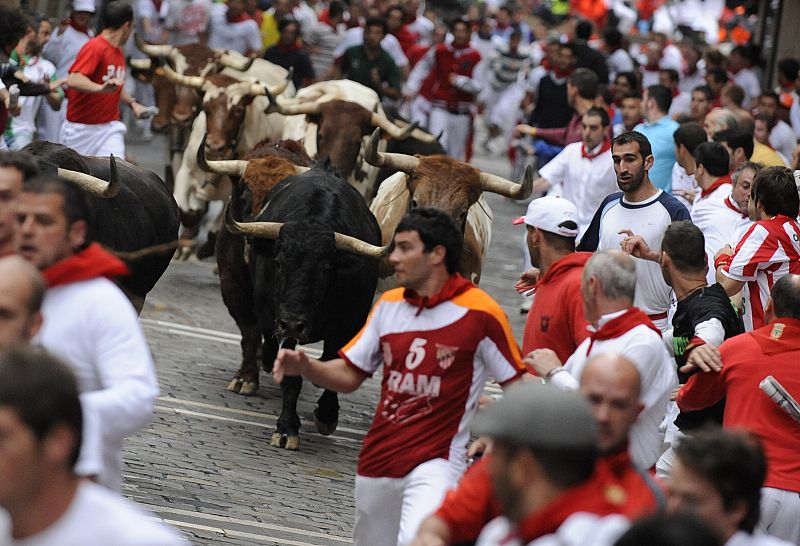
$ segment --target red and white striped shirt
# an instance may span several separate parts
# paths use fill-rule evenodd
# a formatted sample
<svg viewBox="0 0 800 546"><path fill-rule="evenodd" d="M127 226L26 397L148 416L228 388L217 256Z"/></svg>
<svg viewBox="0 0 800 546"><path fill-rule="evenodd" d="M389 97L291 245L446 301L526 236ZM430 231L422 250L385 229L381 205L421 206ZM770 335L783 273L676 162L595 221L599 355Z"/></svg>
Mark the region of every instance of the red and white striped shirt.
<svg viewBox="0 0 800 546"><path fill-rule="evenodd" d="M735 254L730 264L722 268L722 273L731 279L746 283L743 292L745 303L744 323L747 332L765 326L765 309L773 283L788 273L800 274L800 224L797 219L782 215L773 218L756 222L750 227L736 247Z"/></svg>

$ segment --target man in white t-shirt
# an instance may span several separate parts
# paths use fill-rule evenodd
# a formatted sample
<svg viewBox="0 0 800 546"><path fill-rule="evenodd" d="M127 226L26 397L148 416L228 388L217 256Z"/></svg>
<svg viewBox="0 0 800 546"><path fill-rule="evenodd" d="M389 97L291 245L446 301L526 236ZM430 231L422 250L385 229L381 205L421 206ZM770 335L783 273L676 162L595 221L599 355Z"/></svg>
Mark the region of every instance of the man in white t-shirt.
<svg viewBox="0 0 800 546"><path fill-rule="evenodd" d="M745 98L743 104L744 108L749 108L751 103L761 94L761 84L756 74L750 66L751 62L748 53L747 48L743 46L736 46L731 50L728 60L728 70L731 75L733 81L745 90Z"/></svg>
<svg viewBox="0 0 800 546"><path fill-rule="evenodd" d="M604 108L592 107L582 116L582 141L569 144L539 171L541 176L534 184L534 191L539 192L548 191L548 195L562 196L576 206L578 214L579 240L587 229L597 208L606 197L617 190L614 166L611 157L611 142L608 136L609 117Z"/></svg>
<svg viewBox="0 0 800 546"><path fill-rule="evenodd" d="M707 134L701 125L693 122L688 122L680 125L673 135L673 139L675 143L675 150L676 162L673 167L672 174L672 194L691 211L692 204L699 190L694 176L695 166L693 154L696 147L707 141Z"/></svg>
<svg viewBox="0 0 800 546"><path fill-rule="evenodd" d="M206 41L212 6L211 0L170 0L166 20L164 25L168 32L168 43L172 45L181 45Z"/></svg>
<svg viewBox="0 0 800 546"><path fill-rule="evenodd" d="M537 349L525 356L524 363L541 377L563 390L577 390L586 364L592 357L602 354L620 354L632 362L639 372L641 383L640 400L644 408L630 431L630 453L634 463L640 468L649 469L656 463L662 451L663 434L658 428L667 412L671 391L678 384L674 362L669 355L659 330L642 311L633 305L634 292L638 292L638 260L616 250L597 252L584 266L581 289L584 299L584 312L591 334L578 347L563 366L554 352L549 349Z"/></svg>
<svg viewBox="0 0 800 546"><path fill-rule="evenodd" d="M783 156L787 160L792 157L792 154L797 143L797 138L791 126L787 123L777 117L777 109L779 105L779 97L775 92L769 91L765 91L758 99L757 104L758 112L765 115L775 123L769 133L769 145Z"/></svg>
<svg viewBox="0 0 800 546"><path fill-rule="evenodd" d="M0 543L11 546L188 546L188 542L173 530L115 494L91 482L80 479L72 470L81 445L82 412L76 379L67 367L44 351L30 348L15 348L0 355L0 432L5 447L0 452L0 506L9 513L8 528L0 530Z"/></svg>
<svg viewBox="0 0 800 546"><path fill-rule="evenodd" d="M262 50L262 38L258 24L244 11L244 0L230 0L226 3L217 3L212 6L210 19L208 45L211 49L230 49L247 56L257 56Z"/></svg>
<svg viewBox="0 0 800 546"><path fill-rule="evenodd" d="M633 233L642 236L651 248L659 248L666 227L675 220L690 220L689 214L684 205L671 195L655 187L650 180L648 173L654 160L649 140L640 133L633 131L617 136L612 143L612 157L617 177L617 185L621 191L610 195L602 202L578 247L578 251L589 251L619 249L625 238ZM633 303L645 313L662 331L668 328L667 314L672 302L672 291L665 282L658 264L636 258L636 295Z"/></svg>
<svg viewBox="0 0 800 546"><path fill-rule="evenodd" d="M740 213L726 205L725 201L730 197L732 189L731 178L728 172L729 156L722 144L715 142L706 142L699 145L694 151L695 169L695 177L701 190L696 196L691 213L691 220L704 234L706 256L709 267L707 274L707 282L713 285L716 281L716 272L714 266L714 255L726 245L736 245L735 228L741 217Z"/></svg>

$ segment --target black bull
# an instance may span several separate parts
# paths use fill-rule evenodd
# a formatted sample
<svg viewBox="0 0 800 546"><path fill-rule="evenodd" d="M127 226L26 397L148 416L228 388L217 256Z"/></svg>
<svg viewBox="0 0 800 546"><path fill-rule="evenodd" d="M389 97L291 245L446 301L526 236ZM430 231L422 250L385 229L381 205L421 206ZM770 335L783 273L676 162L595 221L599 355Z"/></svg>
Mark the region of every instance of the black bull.
<svg viewBox="0 0 800 546"><path fill-rule="evenodd" d="M286 178L273 188L268 197L268 205L254 218L254 222L283 224L269 238L249 232L246 244L242 227L257 225L245 222L229 228L221 232L216 246L223 300L242 332L243 365L233 381L238 388L254 392L258 384L257 352L263 340L262 362L265 370L270 372L280 346L287 347L324 340L322 360L336 359L338 350L358 332L368 315L378 278L378 259L344 250L336 240L341 234L358 239L378 249L381 239L379 226L359 193L336 174L328 161L304 173ZM286 377L281 384L283 408L270 444L291 449L298 449L300 421L296 407L302 384L302 377ZM336 393L326 390L319 399L314 415L318 430L323 434L331 434L337 426L339 405ZM241 210L242 200L238 188L231 201L231 210ZM245 259L245 244L249 247Z"/></svg>
<svg viewBox="0 0 800 546"><path fill-rule="evenodd" d="M119 192L114 198L101 198L89 194L89 239L97 242L114 251L122 253L133 252L160 245L167 247L162 252L149 252L127 263L131 270L131 275L120 279L120 284L136 307L140 309L146 295L154 286L169 265L174 249L168 247L172 243L177 243L179 223L177 204L161 179L151 171L117 160ZM51 166L86 173L107 181L110 175L110 159L84 156L64 146L48 142L36 141L23 148L41 161L46 173L48 162Z"/></svg>

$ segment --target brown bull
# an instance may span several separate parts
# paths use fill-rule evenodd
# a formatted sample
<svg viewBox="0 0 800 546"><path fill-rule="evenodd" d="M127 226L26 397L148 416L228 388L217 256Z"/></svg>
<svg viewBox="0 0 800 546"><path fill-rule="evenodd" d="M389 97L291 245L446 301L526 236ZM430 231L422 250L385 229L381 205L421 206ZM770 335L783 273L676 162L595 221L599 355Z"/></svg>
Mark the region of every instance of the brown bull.
<svg viewBox="0 0 800 546"><path fill-rule="evenodd" d="M533 181L532 170L527 168L522 184L516 184L504 178L484 172L466 163L443 155L423 156L378 152L377 148L381 130L376 128L365 151L365 160L375 166L392 169L399 172L383 181L371 208L381 226L383 244L390 241L400 220L411 207L432 207L446 212L461 228L465 236L465 242L460 273L474 282L479 283L483 260L491 238L491 210L482 195L484 191L519 200L531 195ZM381 274L388 275L391 270L384 267Z"/></svg>

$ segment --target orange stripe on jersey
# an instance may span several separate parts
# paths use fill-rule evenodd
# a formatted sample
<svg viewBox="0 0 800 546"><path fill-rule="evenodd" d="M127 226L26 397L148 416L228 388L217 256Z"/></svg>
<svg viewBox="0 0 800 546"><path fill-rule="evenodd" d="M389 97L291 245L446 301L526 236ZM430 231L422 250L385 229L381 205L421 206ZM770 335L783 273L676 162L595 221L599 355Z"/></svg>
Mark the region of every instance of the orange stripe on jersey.
<svg viewBox="0 0 800 546"><path fill-rule="evenodd" d="M522 362L521 352L511 330L509 321L499 304L494 300L484 291L476 287L468 290L450 300L453 303L477 311L486 313L496 320L501 327L515 365L519 370L526 370Z"/></svg>
<svg viewBox="0 0 800 546"><path fill-rule="evenodd" d="M383 293L377 302L373 306L364 324L357 334L343 347L339 351L340 355L345 353L353 347L362 336L364 331L370 323L376 311L384 301L391 302L403 301L404 288L396 288Z"/></svg>

